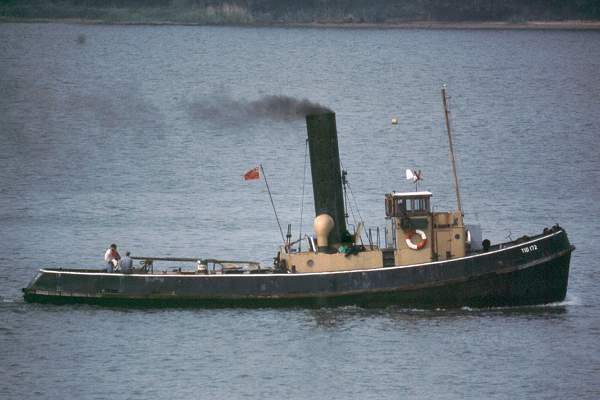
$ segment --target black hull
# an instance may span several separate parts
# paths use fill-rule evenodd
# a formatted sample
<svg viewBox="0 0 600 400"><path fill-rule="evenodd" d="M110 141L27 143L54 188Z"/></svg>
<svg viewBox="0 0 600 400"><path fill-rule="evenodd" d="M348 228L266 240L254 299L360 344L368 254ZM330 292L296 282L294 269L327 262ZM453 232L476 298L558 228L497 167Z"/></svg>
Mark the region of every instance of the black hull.
<svg viewBox="0 0 600 400"><path fill-rule="evenodd" d="M316 307L350 305L365 307L381 307L391 305L432 308L511 306L541 304L562 301L566 295L572 247L562 229L522 243L510 243L503 248L454 260L416 265L347 272L303 274L203 275L113 274L72 270L40 270L39 274L24 292L26 301L54 303L83 303L113 306L167 307L171 306L224 307Z"/></svg>

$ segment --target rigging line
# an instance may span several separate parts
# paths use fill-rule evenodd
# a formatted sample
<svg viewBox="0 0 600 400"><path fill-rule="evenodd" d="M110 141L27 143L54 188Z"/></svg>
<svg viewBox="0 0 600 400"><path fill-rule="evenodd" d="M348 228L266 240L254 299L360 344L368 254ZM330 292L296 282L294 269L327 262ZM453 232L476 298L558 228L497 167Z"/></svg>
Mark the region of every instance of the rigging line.
<svg viewBox="0 0 600 400"><path fill-rule="evenodd" d="M356 201L356 198L352 192L350 185L348 186L351 192L351 195L355 204L355 208L356 207L360 222L361 224L362 222L363 226L365 225L364 220L363 220L359 210L358 205ZM362 243L362 238L360 238L361 240ZM353 218L355 219L354 215ZM354 223L357 225L359 225L355 223L357 222Z"/></svg>
<svg viewBox="0 0 600 400"><path fill-rule="evenodd" d="M352 203L348 202L349 206L350 212L352 216L354 222L355 228L355 233L358 228L359 223L358 225L354 211L352 205ZM361 243L361 244L365 245L364 244L362 237L362 234L358 239ZM361 221L363 224L364 227L364 223L361 219Z"/></svg>
<svg viewBox="0 0 600 400"><path fill-rule="evenodd" d="M306 139L305 144L304 168L303 175L302 193L301 202L300 222L299 227L299 235L298 239L299 241L299 245L298 250L301 251L302 239L302 234L303 212L303 208L305 193L306 176L307 166L308 144L308 139Z"/></svg>
<svg viewBox="0 0 600 400"><path fill-rule="evenodd" d="M346 176L347 176L347 170L345 177L344 174L345 169L341 160L340 161L340 167L342 171L342 176L343 192L345 204L345 209L344 211L345 215L346 223L348 223L348 215L347 211L349 210L353 220L353 221L356 226L356 219L352 208L352 204L349 202L346 187L348 183Z"/></svg>
<svg viewBox="0 0 600 400"><path fill-rule="evenodd" d="M282 241L285 245L285 239L278 216L276 210L272 196L268 183L266 175L263 168L262 164L259 164L260 169L262 173L266 187L268 191L269 196L273 209L275 216L280 232L282 240Z"/></svg>
<svg viewBox="0 0 600 400"><path fill-rule="evenodd" d="M349 212L350 210L350 215L351 215L355 226L356 225L357 225L356 219L352 205L352 203L351 202L347 200L346 202Z"/></svg>
<svg viewBox="0 0 600 400"><path fill-rule="evenodd" d="M360 221L364 223L364 221L360 212L357 202L356 197L354 194L350 184L348 182L348 187L350 191L351 195L352 198L355 204Z"/></svg>
<svg viewBox="0 0 600 400"><path fill-rule="evenodd" d="M353 193L350 185L347 179L345 181L344 190L344 194L347 198L346 188L346 184L350 190L351 195L350 196L354 202L359 218L360 223L362 223L364 228L364 221L360 213L356 199L356 197ZM348 207L353 220L355 226L358 227L358 225L355 214L354 215L354 210L352 206L352 202L348 201L346 201ZM345 169L344 168L343 164L340 159L340 164L343 171ZM359 240L363 243L362 238L360 236Z"/></svg>
<svg viewBox="0 0 600 400"><path fill-rule="evenodd" d="M356 197L353 192L350 184L348 180L346 178L346 186L347 184L349 191L350 189L350 194L356 208L357 212L359 216L359 220L364 223L364 221L360 213L360 212L356 199ZM343 171L344 169L344 167L342 162L340 159L340 164ZM353 218L356 225L356 220L353 214Z"/></svg>
<svg viewBox="0 0 600 400"><path fill-rule="evenodd" d="M343 186L344 206L344 216L346 224L348 224L349 223L348 218L349 218L348 211L349 206L348 201L348 196L346 188L347 179L346 177L347 173L346 171L342 169L342 182Z"/></svg>

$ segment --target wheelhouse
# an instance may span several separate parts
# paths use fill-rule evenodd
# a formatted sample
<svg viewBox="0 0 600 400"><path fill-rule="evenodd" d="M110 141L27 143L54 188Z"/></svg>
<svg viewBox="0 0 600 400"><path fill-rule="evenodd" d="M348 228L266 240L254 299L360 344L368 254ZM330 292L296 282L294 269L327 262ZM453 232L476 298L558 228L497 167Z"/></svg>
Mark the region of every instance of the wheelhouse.
<svg viewBox="0 0 600 400"><path fill-rule="evenodd" d="M432 193L427 191L423 191L419 192L410 192L398 193L394 192L386 194L385 199L385 203L386 217L399 217L401 218L408 215L425 215L431 213L431 199Z"/></svg>

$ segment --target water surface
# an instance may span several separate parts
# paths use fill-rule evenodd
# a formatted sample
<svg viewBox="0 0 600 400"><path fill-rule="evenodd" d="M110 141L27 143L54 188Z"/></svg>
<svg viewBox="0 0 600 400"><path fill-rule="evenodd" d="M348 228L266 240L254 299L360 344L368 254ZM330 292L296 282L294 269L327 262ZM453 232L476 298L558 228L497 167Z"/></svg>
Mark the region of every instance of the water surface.
<svg viewBox="0 0 600 400"><path fill-rule="evenodd" d="M0 237L5 251L0 263L0 398L136 399L157 398L364 398L598 398L600 391L600 293L598 279L600 196L600 123L596 115L600 106L600 33L559 31L283 29L213 27L87 26L52 24L0 24ZM404 179L404 168L423 169L423 188L433 192L436 210L455 208L440 94L442 82L449 86L463 205L468 222L481 224L492 243L539 231L558 222L566 228L575 246L567 300L561 304L513 309L408 310L391 307L380 311L351 308L314 310L127 310L81 306L49 306L24 304L19 293L40 266L101 266L104 249L112 242L139 255L240 258L270 263L280 239L263 183L242 181L243 172L261 162L267 173L280 218L298 231L303 181L305 122L254 118L227 110L213 118L196 110L219 97L253 101L264 95L285 95L311 99L336 111L341 157L366 226L384 226L383 194L413 189ZM306 186L303 232L311 229L312 189Z"/></svg>

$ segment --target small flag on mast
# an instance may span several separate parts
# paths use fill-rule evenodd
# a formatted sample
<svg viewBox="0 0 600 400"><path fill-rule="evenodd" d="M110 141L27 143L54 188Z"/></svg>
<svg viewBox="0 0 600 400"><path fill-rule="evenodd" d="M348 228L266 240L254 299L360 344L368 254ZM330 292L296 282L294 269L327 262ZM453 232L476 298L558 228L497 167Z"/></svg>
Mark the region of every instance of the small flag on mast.
<svg viewBox="0 0 600 400"><path fill-rule="evenodd" d="M244 180L255 180L260 179L260 167L256 167L249 170L244 173Z"/></svg>

